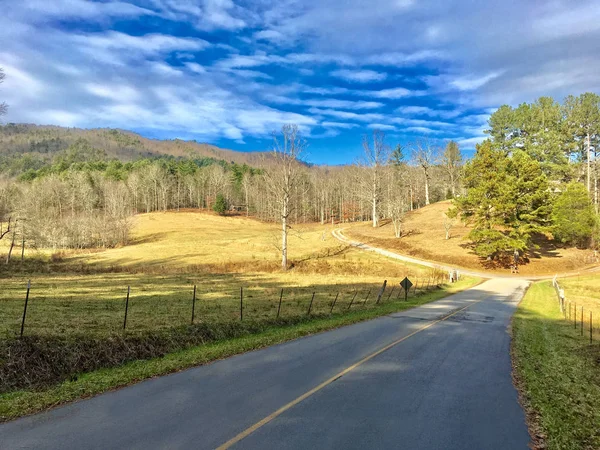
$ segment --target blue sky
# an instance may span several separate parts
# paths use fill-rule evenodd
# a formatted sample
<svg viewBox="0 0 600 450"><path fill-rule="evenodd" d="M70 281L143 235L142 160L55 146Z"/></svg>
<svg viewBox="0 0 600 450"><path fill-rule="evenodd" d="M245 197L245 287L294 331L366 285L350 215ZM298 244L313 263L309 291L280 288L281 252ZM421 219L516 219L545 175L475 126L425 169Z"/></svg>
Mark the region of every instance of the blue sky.
<svg viewBox="0 0 600 450"><path fill-rule="evenodd" d="M0 90L0 98L11 106L5 121L84 127L113 127L137 131L148 137L192 139L242 151L263 150L271 147L271 133L285 123L297 123L310 143L305 160L316 163L339 164L353 162L361 153L361 136L376 127L385 131L389 145L427 138L441 145L453 138L468 156L482 138L489 113L502 104L515 105L547 94L561 100L565 95L600 90L600 3L596 1L505 1L353 0L260 0L235 2L231 0L139 0L133 1L41 0L6 1L0 21L0 65L8 75Z"/></svg>

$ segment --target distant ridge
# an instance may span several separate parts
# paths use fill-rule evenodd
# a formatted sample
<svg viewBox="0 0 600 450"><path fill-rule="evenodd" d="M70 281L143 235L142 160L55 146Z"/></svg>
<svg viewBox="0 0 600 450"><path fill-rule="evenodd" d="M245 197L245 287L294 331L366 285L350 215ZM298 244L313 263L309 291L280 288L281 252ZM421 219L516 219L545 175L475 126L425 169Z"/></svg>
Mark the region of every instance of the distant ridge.
<svg viewBox="0 0 600 450"><path fill-rule="evenodd" d="M0 156L19 155L29 154L50 159L57 153L67 149L78 141L85 140L92 148L106 152L107 158L116 158L123 161L128 161L146 157L170 156L177 157L207 157L241 164L258 165L263 157L267 152L243 152L220 148L210 144L176 139L172 140L149 139L131 131L105 128L90 129L72 128L53 126L9 123L0 127Z"/></svg>

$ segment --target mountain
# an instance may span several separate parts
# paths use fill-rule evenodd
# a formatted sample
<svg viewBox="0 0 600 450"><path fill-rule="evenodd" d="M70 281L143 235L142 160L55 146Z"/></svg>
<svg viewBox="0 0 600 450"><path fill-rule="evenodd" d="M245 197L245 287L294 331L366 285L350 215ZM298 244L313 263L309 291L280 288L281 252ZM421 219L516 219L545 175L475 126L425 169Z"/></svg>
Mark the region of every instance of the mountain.
<svg viewBox="0 0 600 450"><path fill-rule="evenodd" d="M57 154L74 146L83 147L102 155L108 159L116 158L124 162L146 157L172 156L177 157L205 157L241 164L258 165L266 152L242 152L220 148L210 144L179 140L161 140L149 139L130 131L103 128L93 129L68 128L56 126L43 126L28 124L11 124L0 126L0 160L28 155L37 160L50 161Z"/></svg>

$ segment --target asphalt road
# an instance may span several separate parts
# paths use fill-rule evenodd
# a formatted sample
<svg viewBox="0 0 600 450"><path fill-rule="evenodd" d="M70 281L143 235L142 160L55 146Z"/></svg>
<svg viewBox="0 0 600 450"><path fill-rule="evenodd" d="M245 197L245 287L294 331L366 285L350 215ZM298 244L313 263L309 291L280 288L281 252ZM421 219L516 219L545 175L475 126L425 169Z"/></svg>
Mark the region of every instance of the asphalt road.
<svg viewBox="0 0 600 450"><path fill-rule="evenodd" d="M495 279L451 297L410 310L237 356L175 374L146 381L133 386L36 415L0 425L0 448L70 449L215 448L227 443L234 448L276 449L365 448L448 449L526 449L530 439L512 382L507 325L526 285L524 281Z"/></svg>

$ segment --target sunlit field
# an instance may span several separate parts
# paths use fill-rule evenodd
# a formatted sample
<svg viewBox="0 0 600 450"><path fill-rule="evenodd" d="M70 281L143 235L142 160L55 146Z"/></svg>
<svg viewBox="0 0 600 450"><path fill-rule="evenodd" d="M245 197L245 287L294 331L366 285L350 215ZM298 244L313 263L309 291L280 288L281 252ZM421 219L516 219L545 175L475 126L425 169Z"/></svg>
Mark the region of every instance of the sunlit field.
<svg viewBox="0 0 600 450"><path fill-rule="evenodd" d="M191 323L193 290L196 284L195 322L231 320L240 320L240 288L243 292L243 315L246 320L276 317L278 309L281 317L308 313L313 291L315 295L310 314L329 312L337 295L334 313L347 309L354 298L353 308L374 303L384 280L389 281L383 299L395 298L399 293L399 283L406 275L420 287L431 287L444 277L427 269L346 247L331 236L332 225L315 224L292 226L289 243L290 271L281 271L278 246L280 237L278 226L243 217L222 217L204 212L185 211L139 215L135 217L130 246L100 251L27 251L24 263L17 258L11 264L12 270L1 277L0 302L0 331L13 335L20 330L27 280L32 279L25 329L26 333L45 334L83 332L102 334L117 331L123 328L126 291L130 286L130 299L127 323L128 330L147 330ZM32 261L48 260L43 270L31 274Z"/></svg>
<svg viewBox="0 0 600 450"><path fill-rule="evenodd" d="M477 270L489 270L481 259L470 250L466 237L470 230L457 219L450 231L450 239L445 239L444 214L452 204L448 201L443 201L408 213L404 225L404 236L398 239L394 237L393 223L383 222L379 228L373 228L370 223L364 223L346 226L345 234L354 239L411 256ZM593 265L593 251L573 248L562 248L545 239L538 242L540 248L532 250L527 256L530 262L519 266L519 275L552 275L582 269ZM509 273L509 269L493 268L489 272Z"/></svg>

